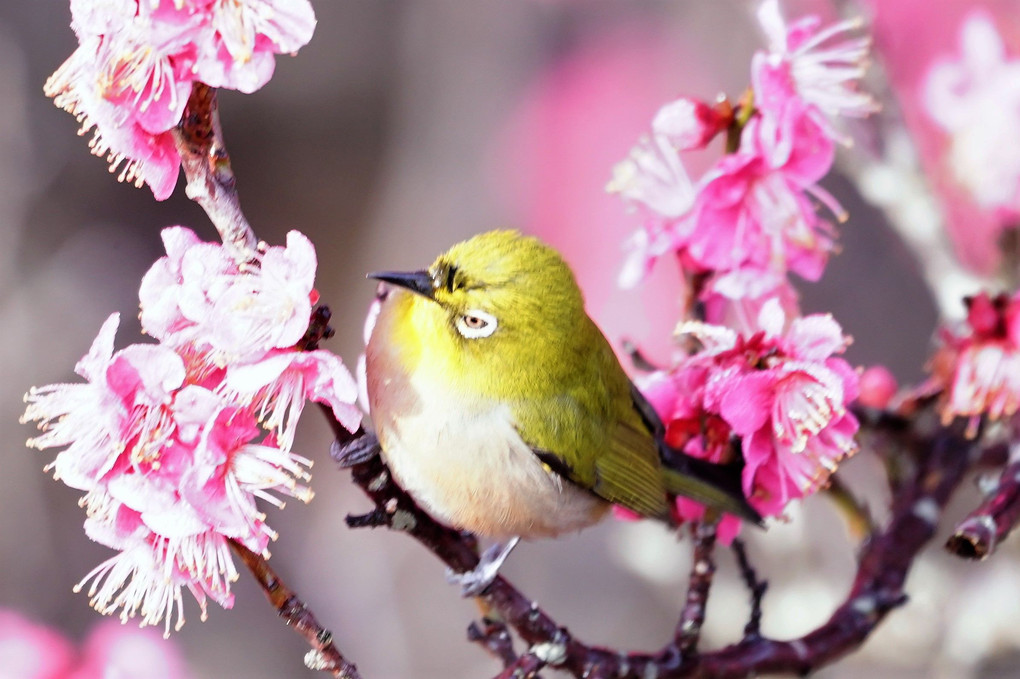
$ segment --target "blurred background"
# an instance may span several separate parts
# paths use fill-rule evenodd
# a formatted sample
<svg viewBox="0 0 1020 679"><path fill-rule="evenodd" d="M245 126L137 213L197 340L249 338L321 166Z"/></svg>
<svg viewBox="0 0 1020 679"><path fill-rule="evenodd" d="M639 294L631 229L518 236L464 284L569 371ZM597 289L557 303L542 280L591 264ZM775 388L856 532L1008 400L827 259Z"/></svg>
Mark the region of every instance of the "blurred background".
<svg viewBox="0 0 1020 679"><path fill-rule="evenodd" d="M614 344L627 337L661 357L677 315L675 271L664 261L640 292L615 289L624 239L638 224L619 199L602 191L612 168L646 130L657 107L678 95L738 97L748 83L750 57L763 43L750 2L611 0L313 0L319 23L313 40L296 58L280 57L273 81L252 96L221 92L221 116L244 208L261 239L280 245L291 228L311 236L319 256L317 286L334 312L335 338L326 345L353 367L361 350L363 317L374 292L368 270L421 268L456 240L495 226L515 226L542 236L564 251L584 286L591 312ZM111 552L85 537L77 494L41 471L53 456L23 447L35 429L17 423L28 387L77 379L71 371L111 311L124 314L117 346L139 341L136 313L138 280L162 251L159 229L183 223L210 241L216 236L201 210L184 197L182 184L169 200L157 204L148 190L118 184L75 134L78 124L42 95L42 83L76 47L67 0L0 3L0 431L0 603L80 641L101 619L71 587ZM464 637L477 609L447 585L438 560L402 535L346 529L343 516L368 509L367 499L329 461L327 424L308 410L294 450L315 460L314 502L270 511L269 522L281 534L271 564L313 609L367 679L495 676L498 664ZM584 641L624 649L656 650L670 637L685 592L690 547L654 524L606 522L577 536L519 546L503 573ZM909 605L892 614L860 652L817 674L821 677L1020 677L1020 540L1014 539L986 564L962 563L939 549L948 525L917 564L908 581ZM903 382L921 377L937 315L913 256L849 179L836 172L823 183L851 213L839 230L842 249L819 284L802 286L805 312L830 311L855 340L847 355L853 364L886 363ZM747 535L752 558L771 585L765 604L764 633L781 637L799 636L825 620L850 586L856 546L825 498L815 497L790 513L790 522ZM213 608L204 624L191 600L184 605L189 622L174 638L193 677L319 677L301 666L305 644L282 623L243 573L233 611ZM922 135L911 98L921 68L937 54L956 51L962 1L936 18L930 2L881 2L876 66L890 76L912 129ZM726 550L719 550L720 577L712 592L703 649L738 640L747 614L747 596ZM884 515L875 471L862 452L845 470ZM787 17L813 10L828 18L875 8L793 0L782 3ZM988 3L1008 41L1016 39L1017 2ZM951 504L950 516L959 518L975 499ZM921 144L924 163L939 149Z"/></svg>

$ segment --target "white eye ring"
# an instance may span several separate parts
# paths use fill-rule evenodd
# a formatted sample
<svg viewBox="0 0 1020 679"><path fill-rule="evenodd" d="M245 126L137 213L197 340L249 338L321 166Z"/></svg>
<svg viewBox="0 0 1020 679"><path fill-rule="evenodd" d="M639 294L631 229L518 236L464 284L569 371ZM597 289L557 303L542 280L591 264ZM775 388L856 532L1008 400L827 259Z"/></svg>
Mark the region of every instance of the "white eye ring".
<svg viewBox="0 0 1020 679"><path fill-rule="evenodd" d="M456 327L459 333L464 337L470 339L483 338L492 335L498 325L497 319L489 313L475 309L468 310L456 320Z"/></svg>

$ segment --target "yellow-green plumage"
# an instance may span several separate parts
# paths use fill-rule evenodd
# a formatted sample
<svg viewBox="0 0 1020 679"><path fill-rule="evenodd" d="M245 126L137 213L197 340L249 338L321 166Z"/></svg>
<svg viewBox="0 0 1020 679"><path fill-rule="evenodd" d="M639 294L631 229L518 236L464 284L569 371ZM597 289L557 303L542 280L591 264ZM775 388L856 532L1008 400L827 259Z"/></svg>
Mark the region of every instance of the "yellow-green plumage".
<svg viewBox="0 0 1020 679"><path fill-rule="evenodd" d="M433 515L457 527L496 537L553 535L597 521L612 502L645 516L669 520L671 492L689 495L722 508L746 513L740 500L691 475L664 471L651 427L637 406L630 382L603 334L585 313L582 295L571 272L557 252L537 240L511 231L493 231L460 243L438 258L427 271L410 274L380 274L376 276L397 284L384 302L367 350L367 375L371 412L384 455L395 476Z"/></svg>

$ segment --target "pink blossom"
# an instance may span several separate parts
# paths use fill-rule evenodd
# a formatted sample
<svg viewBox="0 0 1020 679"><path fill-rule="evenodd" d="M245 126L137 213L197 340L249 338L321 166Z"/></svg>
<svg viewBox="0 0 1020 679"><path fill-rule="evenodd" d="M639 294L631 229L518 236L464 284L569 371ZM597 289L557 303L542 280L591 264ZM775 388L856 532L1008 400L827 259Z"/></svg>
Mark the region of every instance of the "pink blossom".
<svg viewBox="0 0 1020 679"><path fill-rule="evenodd" d="M46 82L44 90L47 96L53 97L56 105L70 113L81 123L80 136L92 132L89 148L93 154L104 158L109 162L111 174L119 172L118 181L133 183L138 188L144 183L148 184L157 200L165 200L172 192L179 174L180 158L172 133L167 130L157 133L145 130L137 119L107 99L95 84L101 77L98 60L101 42L98 38L88 38Z"/></svg>
<svg viewBox="0 0 1020 679"><path fill-rule="evenodd" d="M144 276L140 290L142 329L166 344L177 347L188 345L208 354L212 363L219 365L246 363L258 360L272 350L292 348L301 338L307 328L312 308L316 262L314 248L305 236L294 230L287 235L287 247L264 247L257 261L239 266L222 245L200 242L193 232L183 227L173 227L162 232L168 255L156 262Z"/></svg>
<svg viewBox="0 0 1020 679"><path fill-rule="evenodd" d="M1008 219L1020 214L1020 79L1020 58L1010 57L992 19L985 12L975 10L968 14L960 32L959 57L943 57L934 61L921 84L924 112L951 138L945 161L956 181L968 191L981 208L994 211Z"/></svg>
<svg viewBox="0 0 1020 679"><path fill-rule="evenodd" d="M361 419L360 411L354 404L358 398L358 384L335 355L322 349L308 352L278 351L255 363L228 368L222 389L236 401L250 404L266 428L275 432L281 445L288 450L292 444L297 422L306 399L329 405L337 421L351 431L357 430Z"/></svg>
<svg viewBox="0 0 1020 679"><path fill-rule="evenodd" d="M257 498L282 507L281 495L307 501L313 496L307 487L309 460L289 452L305 398L329 403L341 424L357 428L356 384L337 357L324 351L305 352L277 349L248 363L209 368L206 355L193 347L204 342L199 332L176 350L167 344L135 345L112 351L118 316L108 318L90 350L75 369L87 382L43 387L31 390L23 421L36 420L44 433L28 442L39 449L67 446L50 466L69 485L87 491L81 502L89 514L84 527L90 538L119 551L80 581L78 590L87 586L91 604L103 614L119 613L123 620L140 615L143 624L164 624L166 633L184 623L182 589L190 590L205 616L207 599L229 608L234 600L230 585L237 578L228 541L232 539L265 556L268 542L276 537L256 503ZM187 271L188 255L198 249L207 255L212 244L199 243L186 229L164 232L169 256L154 268L147 291L165 317L158 317L158 325L172 337L182 329L180 299L160 291L159 281L181 289L176 276ZM277 286L299 288L307 301L314 271L314 255L298 237L291 248L267 249L261 263ZM219 301L216 295L203 294L203 300ZM289 269L311 266L290 276ZM218 287L230 292L231 283Z"/></svg>
<svg viewBox="0 0 1020 679"><path fill-rule="evenodd" d="M757 323L762 307L771 300L777 300L788 318L800 316L799 296L787 277L774 270L750 268L741 268L712 275L704 285L701 297L705 311L705 320L711 324L724 325L734 329L741 334L749 335L759 330Z"/></svg>
<svg viewBox="0 0 1020 679"><path fill-rule="evenodd" d="M864 74L871 40L867 36L851 37L846 35L862 27L860 19L850 19L822 28L820 18L811 14L788 24L782 17L778 0L765 0L759 5L758 20L768 40L768 51L757 53L763 57L756 60L759 68L766 67L780 71L788 78L800 98L830 115L864 117L877 110L877 105L869 95L858 90L857 84Z"/></svg>
<svg viewBox="0 0 1020 679"><path fill-rule="evenodd" d="M785 167L772 167L765 156L743 152L724 156L702 180L695 204L689 217L691 221L690 236L681 255L696 270L727 272L739 269L782 275L790 269L810 281L820 277L832 246L831 226L817 214L796 173L786 173Z"/></svg>
<svg viewBox="0 0 1020 679"><path fill-rule="evenodd" d="M639 386L647 385L651 400L666 423L666 443L691 455L715 462L730 462L737 449L733 439L741 439L739 450L744 459L743 487L751 504L765 516L779 516L789 501L814 493L825 484L840 460L856 451L855 435L859 424L845 406L857 397L857 375L844 360L831 356L843 350L847 341L837 323L827 315L813 315L789 321L777 299L763 305L753 334L739 334L728 328L699 322L682 323L677 332L697 338L703 350L681 360L669 373L639 382ZM681 511L695 518L696 507L686 504Z"/></svg>
<svg viewBox="0 0 1020 679"><path fill-rule="evenodd" d="M86 383L58 384L32 389L26 397L28 404L21 422L37 421L43 433L27 442L28 446L40 449L67 446L48 468L69 486L83 490L93 490L100 478L109 472L122 454L140 463L158 452L173 433L174 426L168 407L173 392L183 384L185 370L183 362L172 350L152 345L135 345L113 354L113 340L119 321L119 314L113 314L105 322L90 351L76 366L76 372L86 379Z"/></svg>
<svg viewBox="0 0 1020 679"><path fill-rule="evenodd" d="M181 118L194 82L251 93L266 83L272 75L276 53L292 53L309 41L316 22L308 0L108 0L104 2L72 0L72 27L81 45L47 81L44 90L54 103L74 115L82 125L80 133L94 132L90 145L93 153L106 158L120 181L149 185L158 201L172 194L181 164L173 132Z"/></svg>
<svg viewBox="0 0 1020 679"><path fill-rule="evenodd" d="M316 23L310 2L303 0L202 0L210 31L208 39L200 43L202 50L197 67L198 79L211 86L238 90L247 94L259 89L272 77L276 54L294 53L311 39Z"/></svg>
<svg viewBox="0 0 1020 679"><path fill-rule="evenodd" d="M942 419L945 424L958 416L970 418L970 434L975 433L980 416L984 415L991 419L1011 416L1020 409L1020 293L1009 296L1001 294L993 298L984 292L967 300L968 314L965 325L955 332L943 330L941 334L941 345L932 362L933 378L946 389L941 404Z"/></svg>

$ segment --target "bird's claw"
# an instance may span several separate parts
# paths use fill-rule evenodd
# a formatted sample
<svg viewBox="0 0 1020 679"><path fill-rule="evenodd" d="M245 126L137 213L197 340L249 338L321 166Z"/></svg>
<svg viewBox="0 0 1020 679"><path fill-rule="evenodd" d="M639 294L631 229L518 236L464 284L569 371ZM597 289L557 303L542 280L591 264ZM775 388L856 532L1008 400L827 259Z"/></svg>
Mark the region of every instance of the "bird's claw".
<svg viewBox="0 0 1020 679"><path fill-rule="evenodd" d="M470 571L459 573L447 569L446 578L449 583L459 585L461 589L462 596L466 598L480 595L489 587L496 578L499 570L520 539L515 537L506 543L493 545L483 552L476 567Z"/></svg>
<svg viewBox="0 0 1020 679"><path fill-rule="evenodd" d="M380 454L381 448L378 439L374 434L367 432L358 437L343 443L335 439L331 445L330 453L335 462L342 468L349 468L353 466L370 460Z"/></svg>

